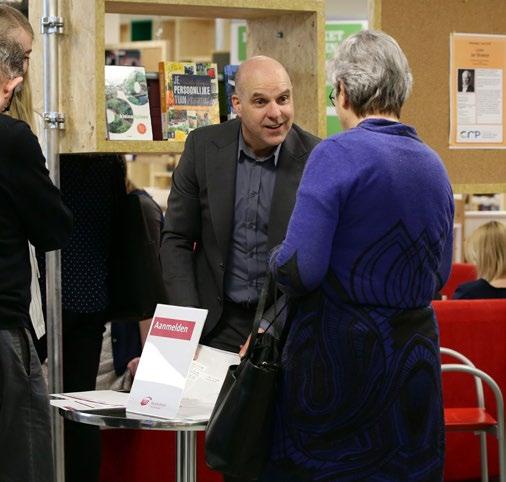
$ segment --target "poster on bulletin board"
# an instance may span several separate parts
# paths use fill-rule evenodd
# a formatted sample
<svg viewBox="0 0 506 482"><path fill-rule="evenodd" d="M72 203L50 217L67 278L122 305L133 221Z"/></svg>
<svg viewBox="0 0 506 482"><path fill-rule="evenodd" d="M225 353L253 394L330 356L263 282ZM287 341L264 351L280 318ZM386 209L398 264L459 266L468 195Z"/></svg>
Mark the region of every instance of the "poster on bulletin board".
<svg viewBox="0 0 506 482"><path fill-rule="evenodd" d="M506 105L504 99L506 84L505 72L506 68L506 35L492 35L453 33L450 37L450 71L449 80L450 102L450 128L449 145L451 149L506 149L506 134L504 120L506 113Z"/></svg>

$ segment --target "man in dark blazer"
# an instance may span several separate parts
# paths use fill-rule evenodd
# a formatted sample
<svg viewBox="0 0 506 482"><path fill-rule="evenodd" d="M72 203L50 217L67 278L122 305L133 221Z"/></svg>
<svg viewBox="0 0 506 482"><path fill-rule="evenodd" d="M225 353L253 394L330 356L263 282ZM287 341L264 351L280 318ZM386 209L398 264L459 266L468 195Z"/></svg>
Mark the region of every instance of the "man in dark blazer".
<svg viewBox="0 0 506 482"><path fill-rule="evenodd" d="M0 224L0 481L52 482L54 478L49 403L46 384L30 333L31 270L29 242L38 249L45 252L61 248L70 240L72 225L72 215L62 202L60 194L50 179L42 152L36 137L25 122L0 113ZM25 51L19 43L7 37L0 37L0 112L8 110L15 88L23 81Z"/></svg>
<svg viewBox="0 0 506 482"><path fill-rule="evenodd" d="M191 132L188 136L183 154L173 176L172 188L169 196L160 254L168 299L171 304L205 308L209 310L201 340L205 344L237 353L249 334L264 278L269 251L283 240L295 200L296 193L306 160L319 139L293 124L292 84L286 71L278 61L258 55L241 64L236 77L236 91L231 100L238 118L222 124L204 127Z"/></svg>

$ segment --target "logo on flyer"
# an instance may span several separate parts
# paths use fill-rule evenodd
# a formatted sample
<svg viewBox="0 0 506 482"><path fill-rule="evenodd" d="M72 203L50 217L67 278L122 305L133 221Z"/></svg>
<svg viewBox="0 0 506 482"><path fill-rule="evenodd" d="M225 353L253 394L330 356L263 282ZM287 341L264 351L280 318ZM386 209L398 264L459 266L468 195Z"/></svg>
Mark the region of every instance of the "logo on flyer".
<svg viewBox="0 0 506 482"><path fill-rule="evenodd" d="M195 325L195 322L188 321L169 318L155 317L152 325L150 335L157 336L185 340L190 340L192 336Z"/></svg>
<svg viewBox="0 0 506 482"><path fill-rule="evenodd" d="M140 405L143 406L147 405L151 402L152 398L153 397L147 396L140 401Z"/></svg>

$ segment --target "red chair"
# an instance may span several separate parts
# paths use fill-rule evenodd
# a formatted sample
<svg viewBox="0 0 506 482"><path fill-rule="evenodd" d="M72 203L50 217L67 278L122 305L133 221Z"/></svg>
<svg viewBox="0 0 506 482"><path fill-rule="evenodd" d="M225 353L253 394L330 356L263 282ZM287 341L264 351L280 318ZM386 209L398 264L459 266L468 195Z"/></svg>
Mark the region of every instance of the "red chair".
<svg viewBox="0 0 506 482"><path fill-rule="evenodd" d="M442 364L442 373L463 373L473 376L475 384L476 403L469 407L449 407L445 406L444 411L445 428L447 432L471 432L480 435L480 454L481 476L482 482L488 482L487 439L487 434L494 435L498 441L499 477L499 482L506 482L505 473L504 405L501 391L495 381L486 373L477 369L471 361L459 352L446 348L440 348L441 354L453 357L462 364ZM497 414L497 419L492 416L485 406L482 381L488 385L494 394Z"/></svg>
<svg viewBox="0 0 506 482"><path fill-rule="evenodd" d="M452 264L450 275L447 282L440 291L441 295L446 296L447 299L450 299L453 295L457 287L461 284L466 282L473 281L477 279L477 270L475 264L459 263Z"/></svg>
<svg viewBox="0 0 506 482"><path fill-rule="evenodd" d="M481 369L495 380L503 393L506 393L506 358L503 353L506 345L506 300L452 300L448 301L434 301L433 305L439 324L441 345L462 352ZM480 447L479 438L470 433L447 432L445 475L445 481L457 481L479 479L481 473L480 466ZM448 407L468 407L476 404L476 395L469 387L469 380L462 376L457 377L444 378L443 387L444 404ZM491 476L498 476L497 441L492 437L489 441L489 471ZM491 407L490 414L496 418L492 391L485 386L485 405ZM442 363L453 363L444 355Z"/></svg>

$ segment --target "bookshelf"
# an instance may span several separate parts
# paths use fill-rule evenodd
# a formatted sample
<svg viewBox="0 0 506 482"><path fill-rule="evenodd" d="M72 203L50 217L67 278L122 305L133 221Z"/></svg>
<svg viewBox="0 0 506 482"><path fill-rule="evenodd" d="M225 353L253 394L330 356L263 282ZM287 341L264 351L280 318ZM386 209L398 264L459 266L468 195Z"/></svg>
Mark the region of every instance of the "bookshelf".
<svg viewBox="0 0 506 482"><path fill-rule="evenodd" d="M325 76L324 53L324 0L215 0L146 0L142 1L122 0L77 0L73 2L59 1L59 14L65 21L65 32L60 41L59 57L60 79L60 112L65 113L65 129L60 138L60 153L96 152L137 153L152 153L183 152L184 142L154 141L110 141L105 139L106 129L104 99L104 21L106 13L116 13L197 18L213 18L246 19L248 26L248 55L263 54L279 59L286 67L291 77L294 87L296 122L304 128L317 135L325 135ZM32 57L31 78L36 111L43 112L42 56L42 42L39 25L42 14L42 2L38 0L29 0L30 19L36 35Z"/></svg>

